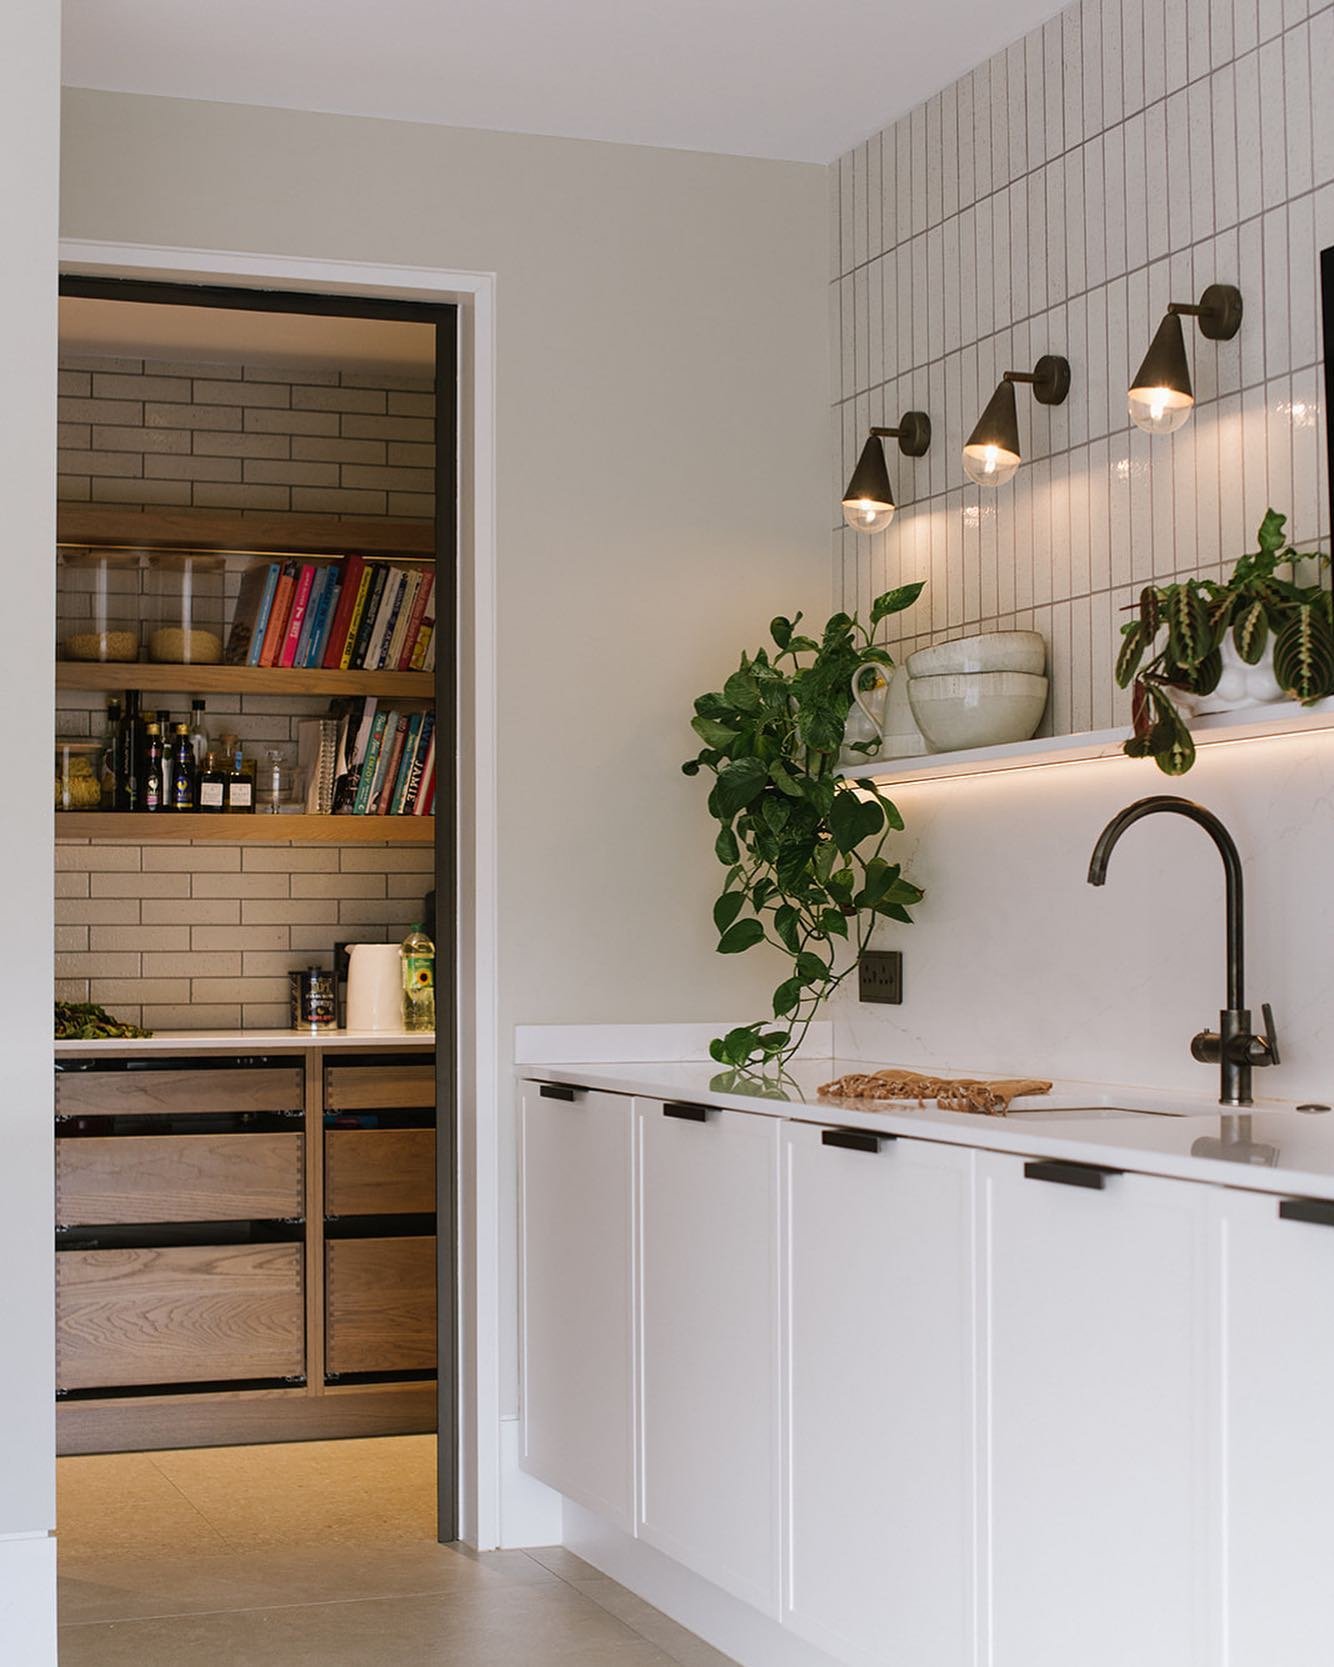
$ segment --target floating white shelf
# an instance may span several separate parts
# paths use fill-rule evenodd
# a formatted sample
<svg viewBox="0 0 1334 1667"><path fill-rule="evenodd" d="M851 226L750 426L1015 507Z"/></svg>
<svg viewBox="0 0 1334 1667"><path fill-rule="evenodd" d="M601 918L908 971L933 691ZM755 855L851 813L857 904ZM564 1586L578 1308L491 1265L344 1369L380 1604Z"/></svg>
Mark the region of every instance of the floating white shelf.
<svg viewBox="0 0 1334 1667"><path fill-rule="evenodd" d="M1028 741L960 751L936 753L896 760L879 760L842 770L843 777L853 780L871 780L880 785L929 781L1021 769L1029 769L1120 756L1128 732L1124 727L1033 739ZM1286 701L1230 713L1205 716L1195 720L1190 730L1197 747L1218 743L1306 733L1334 727L1334 698L1327 698L1308 708Z"/></svg>

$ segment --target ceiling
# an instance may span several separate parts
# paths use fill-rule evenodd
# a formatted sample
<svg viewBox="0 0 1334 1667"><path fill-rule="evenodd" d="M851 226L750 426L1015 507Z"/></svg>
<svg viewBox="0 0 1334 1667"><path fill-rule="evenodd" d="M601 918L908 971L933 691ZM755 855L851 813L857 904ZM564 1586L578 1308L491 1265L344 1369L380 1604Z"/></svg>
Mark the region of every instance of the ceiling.
<svg viewBox="0 0 1334 1667"><path fill-rule="evenodd" d="M60 345L62 356L100 356L214 364L272 365L430 376L434 369L435 328L424 323L195 306L180 306L63 296L60 302Z"/></svg>
<svg viewBox="0 0 1334 1667"><path fill-rule="evenodd" d="M64 0L64 78L67 85L820 163L828 162L1059 9L1054 0L933 0L912 7L898 0L316 0Z"/></svg>

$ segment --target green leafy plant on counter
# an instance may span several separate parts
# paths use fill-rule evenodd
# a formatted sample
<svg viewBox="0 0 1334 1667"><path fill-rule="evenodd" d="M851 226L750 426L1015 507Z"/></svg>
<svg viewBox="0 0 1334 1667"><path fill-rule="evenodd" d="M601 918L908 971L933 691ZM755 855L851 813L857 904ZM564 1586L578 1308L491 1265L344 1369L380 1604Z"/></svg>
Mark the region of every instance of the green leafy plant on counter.
<svg viewBox="0 0 1334 1667"><path fill-rule="evenodd" d="M1143 589L1135 618L1124 624L1115 675L1120 688L1133 687L1132 732L1123 749L1131 757L1153 757L1161 771L1171 776L1186 774L1195 762L1195 748L1186 719L1171 695L1174 690L1202 696L1214 692L1223 671L1222 648L1229 635L1240 660L1257 666L1272 645L1274 676L1288 699L1308 704L1334 693L1334 611L1329 590L1320 581L1330 559L1324 555L1303 555L1285 542L1285 517L1270 508L1258 529L1258 550L1240 557L1228 582L1194 579ZM1317 563L1316 583L1297 583L1299 562ZM1280 566L1290 566L1291 578L1279 577Z"/></svg>
<svg viewBox="0 0 1334 1667"><path fill-rule="evenodd" d="M101 1006L93 1003L69 1003L56 1001L54 1005L55 1040L97 1040L121 1038L151 1038L152 1032L135 1025L118 1021Z"/></svg>
<svg viewBox="0 0 1334 1667"><path fill-rule="evenodd" d="M719 953L736 955L765 942L781 950L791 965L772 996L773 1019L735 1028L709 1045L713 1059L733 1068L785 1059L795 1052L820 1007L854 967L879 918L910 923L908 908L924 895L883 855L888 836L904 827L897 808L873 783L847 783L837 772L854 675L895 664L888 650L872 641L880 622L914 604L924 585L915 582L875 598L867 627L845 612L832 616L818 641L797 631L802 616L771 620L772 649L745 655L720 692L699 696L692 725L704 748L682 766L686 775L713 774L707 807L719 825L714 850L727 873L713 910ZM872 756L875 741L858 749Z"/></svg>

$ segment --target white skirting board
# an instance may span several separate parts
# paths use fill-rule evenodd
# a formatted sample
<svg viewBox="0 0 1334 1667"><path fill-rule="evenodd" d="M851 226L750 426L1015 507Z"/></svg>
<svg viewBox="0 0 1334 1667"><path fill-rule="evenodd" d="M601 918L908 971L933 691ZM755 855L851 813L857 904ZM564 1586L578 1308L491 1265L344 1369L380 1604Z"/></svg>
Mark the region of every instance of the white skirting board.
<svg viewBox="0 0 1334 1667"><path fill-rule="evenodd" d="M567 1499L564 1503L562 1542L566 1548L744 1667L842 1667L834 1658L798 1639L773 1619L728 1594L640 1540L628 1536Z"/></svg>
<svg viewBox="0 0 1334 1667"><path fill-rule="evenodd" d="M562 1496L519 1468L522 1427L519 1417L504 1417L500 1426L500 1522L499 1545L500 1549L516 1549L559 1544L562 1532Z"/></svg>
<svg viewBox="0 0 1334 1667"><path fill-rule="evenodd" d="M0 1660L18 1667L56 1667L56 1540L51 1534L0 1538Z"/></svg>

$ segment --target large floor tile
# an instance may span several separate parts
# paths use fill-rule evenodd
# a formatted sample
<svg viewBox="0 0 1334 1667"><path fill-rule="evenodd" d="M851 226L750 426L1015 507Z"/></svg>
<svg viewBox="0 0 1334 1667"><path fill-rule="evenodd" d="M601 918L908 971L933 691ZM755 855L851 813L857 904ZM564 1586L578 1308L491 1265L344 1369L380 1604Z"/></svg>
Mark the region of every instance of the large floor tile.
<svg viewBox="0 0 1334 1667"><path fill-rule="evenodd" d="M130 1454L64 1458L57 1466L57 1523L60 1548L80 1555L121 1557L131 1553L146 1554L167 1545L179 1552L226 1549L227 1541L206 1515L155 1465L150 1455Z"/></svg>

